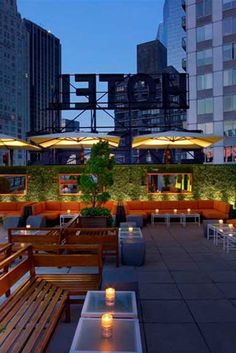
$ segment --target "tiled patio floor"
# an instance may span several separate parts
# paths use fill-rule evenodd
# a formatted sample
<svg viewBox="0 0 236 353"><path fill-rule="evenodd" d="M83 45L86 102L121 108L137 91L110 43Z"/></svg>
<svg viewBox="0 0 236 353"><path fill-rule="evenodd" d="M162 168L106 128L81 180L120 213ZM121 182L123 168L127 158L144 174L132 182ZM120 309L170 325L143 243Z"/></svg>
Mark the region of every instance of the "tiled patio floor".
<svg viewBox="0 0 236 353"><path fill-rule="evenodd" d="M114 282L125 284L132 284L137 281L139 286L139 316L142 334L143 348L144 353L236 353L236 253L223 254L221 246L217 247L203 237L202 229L195 225L188 225L184 228L177 224L173 224L168 228L164 225L147 226L142 229L146 243L146 264L142 267L132 267L122 266L117 269L112 262L104 265L104 282ZM72 306L72 323L68 324L61 322L58 326L48 348L46 353L68 353L80 313L79 306Z"/></svg>

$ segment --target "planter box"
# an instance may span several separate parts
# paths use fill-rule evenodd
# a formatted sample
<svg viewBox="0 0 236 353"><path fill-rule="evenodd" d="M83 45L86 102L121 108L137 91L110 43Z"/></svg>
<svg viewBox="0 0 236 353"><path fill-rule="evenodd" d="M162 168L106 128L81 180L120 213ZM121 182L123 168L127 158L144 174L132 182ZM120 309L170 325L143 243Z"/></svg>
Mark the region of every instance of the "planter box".
<svg viewBox="0 0 236 353"><path fill-rule="evenodd" d="M108 219L106 216L92 216L94 217L88 216L80 216L80 227L83 228L103 228L107 227L107 223Z"/></svg>

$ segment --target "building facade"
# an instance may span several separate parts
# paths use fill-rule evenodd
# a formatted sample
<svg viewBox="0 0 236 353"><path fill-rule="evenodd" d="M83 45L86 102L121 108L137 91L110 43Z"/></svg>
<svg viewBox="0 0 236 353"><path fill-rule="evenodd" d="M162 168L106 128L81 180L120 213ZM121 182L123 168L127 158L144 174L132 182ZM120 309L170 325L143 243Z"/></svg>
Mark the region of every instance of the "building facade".
<svg viewBox="0 0 236 353"><path fill-rule="evenodd" d="M157 38L167 49L167 65L172 66L179 72L183 72L182 64L182 60L186 57L185 46L185 34L184 30L182 26L182 18L185 14L184 10L182 6L182 0L165 0L163 11L163 22L159 25L157 34Z"/></svg>
<svg viewBox="0 0 236 353"><path fill-rule="evenodd" d="M61 73L61 47L60 40L54 36L51 32L44 29L29 20L24 19L24 23L29 35L29 51L30 73L29 79L30 79L30 133L55 132L60 126L60 122L61 116L60 111L53 110L49 110L50 103L56 102L59 92L59 82L58 78Z"/></svg>
<svg viewBox="0 0 236 353"><path fill-rule="evenodd" d="M157 104L151 108L119 110L115 110L115 132L121 135L120 147L115 152L117 163L163 163L163 154L155 150L151 150L145 151L130 149L130 145L132 141L132 137L143 134L154 133L173 128L181 128L185 127L186 117L186 112L178 109L159 109ZM137 73L150 75L159 82L156 87L157 90L156 101L162 100L162 73L175 74L179 73L172 67L167 67L167 51L164 45L158 40L148 42L137 45ZM148 88L144 82L140 81L136 88L136 101L143 103L148 95ZM117 87L117 97L121 100L125 101L127 92L126 81Z"/></svg>
<svg viewBox="0 0 236 353"><path fill-rule="evenodd" d="M20 15L17 10L16 0L0 0L0 88L0 133L1 133L24 139L29 129L29 70L28 34ZM24 165L26 162L26 151L15 150L14 153L13 163L19 165ZM2 165L3 155L7 151L0 151L0 163Z"/></svg>
<svg viewBox="0 0 236 353"><path fill-rule="evenodd" d="M236 163L236 2L229 0L186 0L185 6L186 14L187 56L187 71L189 74L190 106L187 120L189 129L201 129L206 134L224 135L224 140L205 152L205 161L212 163Z"/></svg>

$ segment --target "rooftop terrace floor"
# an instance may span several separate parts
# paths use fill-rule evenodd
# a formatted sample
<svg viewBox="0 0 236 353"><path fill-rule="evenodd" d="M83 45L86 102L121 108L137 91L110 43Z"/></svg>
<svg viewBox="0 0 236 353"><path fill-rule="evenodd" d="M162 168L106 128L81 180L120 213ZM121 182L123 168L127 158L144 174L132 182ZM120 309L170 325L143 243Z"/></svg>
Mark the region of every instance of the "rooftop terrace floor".
<svg viewBox="0 0 236 353"><path fill-rule="evenodd" d="M108 282L116 282L121 285L138 283L139 290L138 295L138 302L139 316L144 353L234 353L236 349L236 253L224 254L221 246L215 247L212 242L203 237L203 230L196 225L188 225L184 228L177 224L172 224L168 229L165 225L145 226L143 232L146 245L146 264L141 267L135 267L121 266L117 269L113 262L105 263L104 270L104 284ZM51 340L46 353L68 353L80 315L81 307L74 305L72 309L72 322L68 324L61 320Z"/></svg>

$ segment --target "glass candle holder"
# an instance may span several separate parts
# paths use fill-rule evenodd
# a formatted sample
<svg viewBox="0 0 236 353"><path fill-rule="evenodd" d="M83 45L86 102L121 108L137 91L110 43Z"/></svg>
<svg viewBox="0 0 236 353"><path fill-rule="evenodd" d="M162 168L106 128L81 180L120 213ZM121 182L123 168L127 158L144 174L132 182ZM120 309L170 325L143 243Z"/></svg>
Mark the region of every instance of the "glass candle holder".
<svg viewBox="0 0 236 353"><path fill-rule="evenodd" d="M106 305L109 306L113 306L115 301L115 289L110 287L111 288L107 288L105 291L105 295Z"/></svg>
<svg viewBox="0 0 236 353"><path fill-rule="evenodd" d="M133 231L133 227L128 227L129 234L130 233L134 232Z"/></svg>
<svg viewBox="0 0 236 353"><path fill-rule="evenodd" d="M188 215L189 214L191 213L191 209L189 207L187 210Z"/></svg>
<svg viewBox="0 0 236 353"><path fill-rule="evenodd" d="M221 219L219 219L219 225L222 226L223 224L223 220Z"/></svg>
<svg viewBox="0 0 236 353"><path fill-rule="evenodd" d="M67 214L70 214L71 212L69 208L67 211Z"/></svg>
<svg viewBox="0 0 236 353"><path fill-rule="evenodd" d="M102 333L102 337L107 338L113 337L112 336L112 332L113 318L111 314L103 314L101 318L101 325Z"/></svg>
<svg viewBox="0 0 236 353"><path fill-rule="evenodd" d="M177 213L177 209L175 209L173 211L175 215Z"/></svg>
<svg viewBox="0 0 236 353"><path fill-rule="evenodd" d="M229 229L233 229L234 225L233 227L233 224L228 224Z"/></svg>
<svg viewBox="0 0 236 353"><path fill-rule="evenodd" d="M159 213L159 209L155 209L155 213L158 214Z"/></svg>
<svg viewBox="0 0 236 353"><path fill-rule="evenodd" d="M27 229L30 229L32 227L30 226L32 225L28 224L26 226Z"/></svg>

